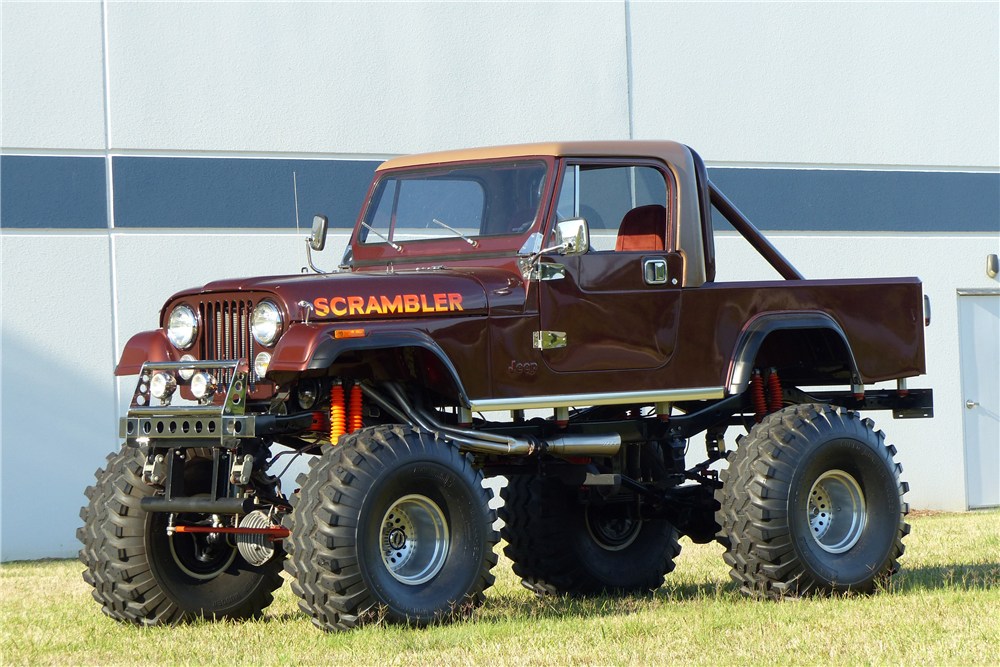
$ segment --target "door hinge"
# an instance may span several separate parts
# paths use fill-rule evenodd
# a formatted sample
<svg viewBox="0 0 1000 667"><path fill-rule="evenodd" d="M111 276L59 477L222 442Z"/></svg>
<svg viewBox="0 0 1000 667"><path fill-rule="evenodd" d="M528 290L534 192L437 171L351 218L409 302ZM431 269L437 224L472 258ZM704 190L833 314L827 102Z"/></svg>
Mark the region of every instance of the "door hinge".
<svg viewBox="0 0 1000 667"><path fill-rule="evenodd" d="M542 350L560 348L567 346L566 332L548 331L535 331L533 334L533 348Z"/></svg>
<svg viewBox="0 0 1000 667"><path fill-rule="evenodd" d="M524 279L540 281L557 280L565 278L565 267L563 264L551 262L533 262L529 259L523 258L519 258L519 265Z"/></svg>

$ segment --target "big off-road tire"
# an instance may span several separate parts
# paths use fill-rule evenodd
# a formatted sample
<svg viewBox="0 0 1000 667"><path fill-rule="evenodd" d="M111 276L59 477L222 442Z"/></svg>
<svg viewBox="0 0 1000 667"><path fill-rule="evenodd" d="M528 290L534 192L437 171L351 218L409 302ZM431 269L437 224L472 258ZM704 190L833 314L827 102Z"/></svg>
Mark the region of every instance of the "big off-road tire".
<svg viewBox="0 0 1000 667"><path fill-rule="evenodd" d="M884 433L873 431L873 421L830 405L806 404L787 407L764 418L741 440L728 468L719 475L725 486L715 493L721 507L717 515L721 539L730 542L724 559L731 568L731 577L746 595L776 599L813 594L854 591L868 594L899 569L898 560L904 550L902 539L910 530L903 518L909 509L902 497L909 487L898 479L903 467L893 462L895 447L886 446Z"/></svg>
<svg viewBox="0 0 1000 667"><path fill-rule="evenodd" d="M616 515L614 505L586 507L577 501L577 487L567 486L557 479L531 475L510 476L508 485L500 491L505 502L499 513L505 524L500 533L507 543L503 552L512 560L514 573L522 579L522 585L539 595L649 592L661 587L665 574L674 570L674 560L680 552L677 530L668 522L661 520L633 522Z"/></svg>
<svg viewBox="0 0 1000 667"><path fill-rule="evenodd" d="M291 589L301 599L299 606L318 628L328 631L347 630L378 614L392 622L420 625L449 618L484 601L484 592L494 581L491 570L498 560L493 550L499 536L492 526L495 519L481 473L472 468L472 460L448 441L404 426L377 426L343 437L336 447L327 446L311 463L309 475L299 475L300 493L293 495L293 512L284 519L292 534L285 544L290 556L284 567L295 579Z"/></svg>
<svg viewBox="0 0 1000 667"><path fill-rule="evenodd" d="M272 600L272 591L282 586L281 567L283 556L279 545L274 556L262 566L250 566L232 546L225 545L203 563L193 557L194 534L178 534L168 538L166 532L168 513L145 513L140 507L141 499L161 492L141 481L144 457L136 448L122 447L121 452L107 456L107 467L96 472L97 483L85 491L89 503L80 510L84 524L76 533L83 546L78 557L86 567L82 578L95 589L92 594L106 615L116 620L144 626L166 625L196 618L219 619L245 619L259 617ZM185 463L185 490L192 495L210 489L212 461L195 457ZM179 515L185 523L206 518L202 515Z"/></svg>

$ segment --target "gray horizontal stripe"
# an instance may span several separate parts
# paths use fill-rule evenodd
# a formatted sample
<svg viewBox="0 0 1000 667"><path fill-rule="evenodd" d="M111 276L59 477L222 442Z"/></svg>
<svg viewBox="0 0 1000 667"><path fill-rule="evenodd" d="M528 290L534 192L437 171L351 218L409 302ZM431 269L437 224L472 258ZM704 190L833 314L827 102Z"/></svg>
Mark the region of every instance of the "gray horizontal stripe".
<svg viewBox="0 0 1000 667"><path fill-rule="evenodd" d="M101 157L29 156L2 155L0 159L0 227L18 229L56 228L65 229L83 229L108 228L105 159Z"/></svg>
<svg viewBox="0 0 1000 667"><path fill-rule="evenodd" d="M709 179L761 230L794 231L992 232L1000 231L1000 173L835 170L831 169L774 169L709 167ZM732 228L717 212L712 216L716 229Z"/></svg>
<svg viewBox="0 0 1000 667"><path fill-rule="evenodd" d="M379 161L343 160L157 157L114 156L113 161L115 216L115 227L166 228L295 228L294 171L298 185L299 212L302 226L309 228L314 214L326 214L331 228L353 228Z"/></svg>
<svg viewBox="0 0 1000 667"><path fill-rule="evenodd" d="M293 171L298 173L300 222L307 228L316 212L329 216L331 228L352 229L378 160L114 156L115 227L129 229L294 229ZM849 232L1000 232L1000 173L821 169L709 167L710 178L760 228L766 231ZM11 229L90 229L107 227L105 163L102 157L2 155L0 227ZM716 229L726 229L729 225L716 215Z"/></svg>

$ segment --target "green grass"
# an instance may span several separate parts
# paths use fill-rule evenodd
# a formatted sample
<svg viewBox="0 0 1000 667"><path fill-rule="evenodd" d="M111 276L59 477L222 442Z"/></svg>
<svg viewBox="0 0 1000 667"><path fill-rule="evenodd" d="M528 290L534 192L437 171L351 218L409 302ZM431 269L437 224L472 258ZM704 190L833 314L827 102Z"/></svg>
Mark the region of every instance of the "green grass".
<svg viewBox="0 0 1000 667"><path fill-rule="evenodd" d="M914 517L901 572L886 591L870 597L851 596L776 603L743 599L731 584L718 545L693 545L685 539L677 567L654 597L539 600L521 588L504 557L496 567L497 584L488 591L488 603L462 622L422 629L375 624L353 632L330 635L318 632L298 610L288 586L283 587L263 620L243 623L195 623L179 627L140 630L105 619L80 576L81 565L74 561L5 563L0 569L0 662L5 665L32 664L224 664L420 665L621 664L990 664L1000 664L1000 512Z"/></svg>

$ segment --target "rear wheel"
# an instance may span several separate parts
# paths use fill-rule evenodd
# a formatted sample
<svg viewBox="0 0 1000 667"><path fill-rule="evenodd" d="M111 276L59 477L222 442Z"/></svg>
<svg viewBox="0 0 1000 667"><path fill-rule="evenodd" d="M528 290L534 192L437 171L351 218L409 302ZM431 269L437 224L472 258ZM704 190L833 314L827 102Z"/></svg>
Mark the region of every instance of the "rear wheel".
<svg viewBox="0 0 1000 667"><path fill-rule="evenodd" d="M796 405L768 416L742 439L728 470L719 475L725 486L716 493L722 508L716 518L729 545L725 558L733 578L747 594L777 599L821 592L870 592L899 569L898 559L904 551L902 540L910 528L903 520L908 508L902 497L909 487L898 479L902 466L893 462L894 447L885 445L885 434L873 430L873 421L860 419L858 414L826 405Z"/></svg>
<svg viewBox="0 0 1000 667"><path fill-rule="evenodd" d="M674 569L674 560L680 551L677 530L664 520L640 521L629 517L623 506L611 504L580 504L576 488L566 486L559 479L523 475L513 477L502 491L504 502L499 514L506 522L500 533L507 543L504 552L514 563L513 570L522 580L523 585L537 594L598 594L604 592L644 592L654 590L662 585L665 574Z"/></svg>
<svg viewBox="0 0 1000 667"><path fill-rule="evenodd" d="M272 591L283 585L280 573L283 554L279 545L270 560L258 566L248 564L224 534L167 534L168 513L145 513L140 506L141 499L159 492L141 480L144 458L137 449L123 447L119 453L109 456L107 468L96 471L97 483L85 491L90 503L80 511L85 524L76 534L83 544L79 559L87 566L83 579L94 587L93 596L109 617L139 625L164 625L194 618L218 618L241 619L259 617L272 600ZM188 458L185 463L185 488L192 496L210 490L212 463L202 458ZM211 517L199 514L174 515L177 523L211 525Z"/></svg>
<svg viewBox="0 0 1000 667"><path fill-rule="evenodd" d="M333 631L351 629L377 613L394 622L422 625L449 617L484 602L484 592L495 580L490 571L498 560L493 550L498 539L481 473L472 468L471 459L446 440L402 426L370 427L342 438L336 447L325 447L321 456L313 460L310 473L299 477L301 490L293 500L294 512L284 518L292 533L286 544L291 556L284 567L295 579L291 590L302 599L299 606L321 630Z"/></svg>

